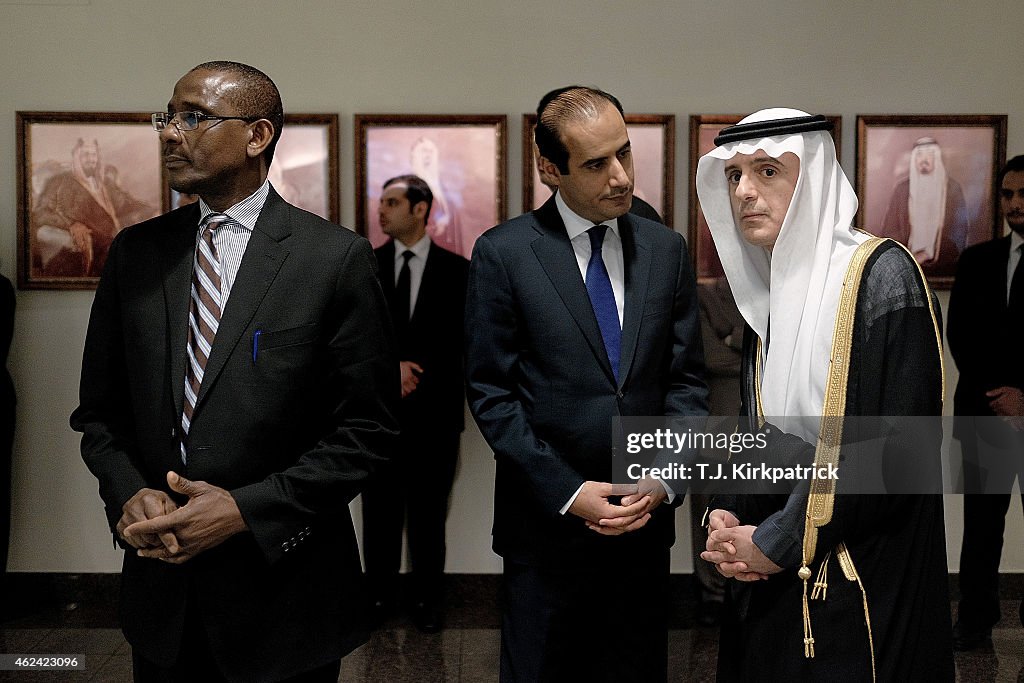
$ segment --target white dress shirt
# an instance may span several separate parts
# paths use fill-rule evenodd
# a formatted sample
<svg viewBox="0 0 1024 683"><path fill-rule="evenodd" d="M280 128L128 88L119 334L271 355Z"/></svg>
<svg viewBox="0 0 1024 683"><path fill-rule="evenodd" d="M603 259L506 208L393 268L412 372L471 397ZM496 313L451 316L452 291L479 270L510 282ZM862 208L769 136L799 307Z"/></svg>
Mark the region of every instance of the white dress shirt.
<svg viewBox="0 0 1024 683"><path fill-rule="evenodd" d="M406 246L401 242L395 239L395 262L394 269L395 285L397 286L399 276L405 260L403 255L405 251L410 251L414 254L409 260L410 282L410 297L409 308L410 320L414 312L431 242L429 236L425 235L412 246Z"/></svg>
<svg viewBox="0 0 1024 683"><path fill-rule="evenodd" d="M1014 273L1021 258L1021 252L1020 248L1024 243L1024 237L1012 230L1009 255L1007 267L1006 285L1006 296L1007 304L1009 304L1010 290Z"/></svg>
<svg viewBox="0 0 1024 683"><path fill-rule="evenodd" d="M611 283L621 329L623 322L624 300L624 260L622 243L617 219L610 219L601 224L608 226L602 245L602 255ZM581 274L585 283L588 264L592 253L590 238L587 232L595 223L583 218L571 210L565 203L560 194L556 192L556 205L567 231Z"/></svg>

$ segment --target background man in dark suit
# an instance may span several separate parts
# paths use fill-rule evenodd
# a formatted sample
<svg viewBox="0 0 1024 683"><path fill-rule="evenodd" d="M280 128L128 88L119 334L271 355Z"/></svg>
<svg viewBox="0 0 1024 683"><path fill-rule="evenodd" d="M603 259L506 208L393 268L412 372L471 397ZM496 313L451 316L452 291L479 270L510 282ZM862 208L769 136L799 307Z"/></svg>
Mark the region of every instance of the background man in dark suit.
<svg viewBox="0 0 1024 683"><path fill-rule="evenodd" d="M84 355L79 404L70 422L82 435L82 457L99 482L110 526L126 551L122 575L121 623L132 650L136 680L336 681L342 656L366 639L359 617L361 571L348 503L359 493L367 477L383 464L395 434L393 410L399 384L390 328L368 241L284 202L265 180L283 121L281 98L273 81L255 68L231 62L208 62L179 79L166 112L153 115L171 188L198 195L201 201L122 231L112 244L93 305Z"/></svg>
<svg viewBox="0 0 1024 683"><path fill-rule="evenodd" d="M1002 211L1012 234L968 248L960 257L950 299L947 332L947 341L960 374L953 403L956 420L953 434L960 440L964 463L964 528L959 579L961 594L958 619L954 627L954 648L969 651L988 641L992 628L1000 619L998 576L1005 520L1014 479L1019 477L1024 459L1024 437L1019 419L1024 413L1024 362L1012 346L1024 333L1024 271L1020 247L1024 246L1024 155L1012 158L999 173L997 185ZM993 353L998 348L1008 349L1006 354ZM1020 616L1024 624L1024 604Z"/></svg>
<svg viewBox="0 0 1024 683"><path fill-rule="evenodd" d="M364 557L376 619L383 619L395 601L401 553L403 521L406 517L411 565L411 601L414 624L424 632L437 632L442 626L443 573L445 562L445 521L456 468L460 436L464 426L464 381L462 369L462 333L468 260L434 244L425 232L433 198L429 185L416 175L402 175L385 182L379 208L380 226L393 239L375 250L380 281L391 311L398 342L403 395L398 414L401 431L399 446L400 458L388 476L377 480L363 494L363 535Z"/></svg>
<svg viewBox="0 0 1024 683"><path fill-rule="evenodd" d="M556 181L558 192L540 208L492 229L478 239L471 261L466 311L466 368L471 409L497 460L493 549L504 558L501 680L664 680L666 673L666 594L670 547L674 539L673 515L662 482L643 480L641 488L619 501L611 484L613 416L706 414L695 282L682 236L627 212L631 205L633 180L630 144L621 108L614 96L592 88L566 88L544 108L535 131L543 170Z"/></svg>

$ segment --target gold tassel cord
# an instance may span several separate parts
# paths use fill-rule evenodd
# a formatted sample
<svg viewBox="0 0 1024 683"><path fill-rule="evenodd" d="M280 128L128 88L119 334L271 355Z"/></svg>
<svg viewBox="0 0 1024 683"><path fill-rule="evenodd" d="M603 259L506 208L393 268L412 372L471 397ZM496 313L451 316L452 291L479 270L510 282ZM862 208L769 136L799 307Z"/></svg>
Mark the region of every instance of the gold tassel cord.
<svg viewBox="0 0 1024 683"><path fill-rule="evenodd" d="M828 586L827 581L827 570L831 554L831 550L825 557L819 569L818 575L811 595L811 599L819 599L823 601L826 599L827 590Z"/></svg>
<svg viewBox="0 0 1024 683"><path fill-rule="evenodd" d="M804 649L804 654L805 658L814 658L815 654L814 649L814 640L811 628L808 601L808 581L812 575L811 569L804 564L797 573L803 582L802 609L803 613Z"/></svg>

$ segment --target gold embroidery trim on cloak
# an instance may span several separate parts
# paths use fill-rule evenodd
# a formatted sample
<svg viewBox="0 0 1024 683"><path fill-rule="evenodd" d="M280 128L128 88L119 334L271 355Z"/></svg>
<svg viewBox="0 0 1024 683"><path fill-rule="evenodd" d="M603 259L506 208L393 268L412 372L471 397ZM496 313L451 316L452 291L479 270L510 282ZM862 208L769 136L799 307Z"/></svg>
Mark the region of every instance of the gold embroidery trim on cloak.
<svg viewBox="0 0 1024 683"><path fill-rule="evenodd" d="M866 625L867 629L872 668L872 680L875 681L875 657L873 640L873 636L867 599L866 590L856 569L848 549L843 541L836 547L836 555L844 575L849 581L854 581L857 583L862 595L862 602Z"/></svg>
<svg viewBox="0 0 1024 683"><path fill-rule="evenodd" d="M846 397L856 304L864 268L868 259L885 240L873 237L858 247L850 261L845 275L836 316L828 377L826 384L818 441L815 451L815 467L838 467L842 435L842 420L845 414ZM805 519L801 566L797 575L803 582L802 603L805 657L813 658L815 654L808 602L808 582L813 574L809 566L816 552L818 528L830 523L834 509L835 479L815 479L811 480ZM864 595L865 619L869 617ZM872 648L872 671L874 680L874 657Z"/></svg>
<svg viewBox="0 0 1024 683"><path fill-rule="evenodd" d="M765 423L765 419L762 406L761 393L760 389L762 378L762 369L763 365L762 356L762 341L759 336L756 343L754 374L754 387L756 403L756 410L758 429L762 428Z"/></svg>
<svg viewBox="0 0 1024 683"><path fill-rule="evenodd" d="M849 363L856 303L865 264L877 248L889 240L872 236L855 253L848 267L843 285L833 338L832 356L826 390L815 460L816 467L832 463L837 467L842 435L842 417L845 413L846 391L848 384ZM798 573L804 584L803 609L805 656L814 657L814 641L811 629L807 596L808 580L812 573L808 565L816 552L817 528L830 522L834 506L835 480L817 480L812 481L806 514L802 565ZM876 679L874 644L866 591L845 543L840 543L835 550L843 574L849 581L856 581L860 589L871 654L872 680ZM945 399L944 361L941 334L930 290L920 266L903 244L893 241L910 255L918 270L934 329L942 381L941 398ZM824 596L827 586L823 576L826 569L827 555L821 568L813 597Z"/></svg>

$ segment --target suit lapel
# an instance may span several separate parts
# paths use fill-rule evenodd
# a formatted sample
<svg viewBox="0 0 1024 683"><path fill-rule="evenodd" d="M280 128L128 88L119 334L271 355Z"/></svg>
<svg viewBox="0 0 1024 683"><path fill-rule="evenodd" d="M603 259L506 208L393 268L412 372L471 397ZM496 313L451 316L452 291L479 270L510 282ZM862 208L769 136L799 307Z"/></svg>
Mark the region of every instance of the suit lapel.
<svg viewBox="0 0 1024 683"><path fill-rule="evenodd" d="M416 299L416 305L411 316L411 324L418 324L431 308L431 292L435 290L435 281L443 275L438 264L437 252L440 248L431 242Z"/></svg>
<svg viewBox="0 0 1024 683"><path fill-rule="evenodd" d="M185 211L175 225L163 233L163 285L165 305L166 335L168 346L168 363L173 404L177 416L181 415L183 404L186 352L188 340L188 321L191 293L192 272L199 217L198 202Z"/></svg>
<svg viewBox="0 0 1024 683"><path fill-rule="evenodd" d="M999 261L1002 267L991 269L990 274L992 278L992 287L993 291L1000 292L1001 296L997 299L1000 303L999 309L1003 312L1004 318L1009 314L1008 301L1008 287L1007 278L1010 255L1011 239L1012 235L1008 235L1000 240L1000 257Z"/></svg>
<svg viewBox="0 0 1024 683"><path fill-rule="evenodd" d="M248 243L221 319L197 399L196 410L200 409L202 403L252 319L287 257L290 251L279 243L292 233L288 205L272 188Z"/></svg>
<svg viewBox="0 0 1024 683"><path fill-rule="evenodd" d="M620 385L624 384L629 374L636 352L641 322L645 305L651 265L651 252L643 236L635 227L631 216L627 212L617 220L623 247L624 271L624 305L622 338L620 357Z"/></svg>
<svg viewBox="0 0 1024 683"><path fill-rule="evenodd" d="M393 239L381 246L377 251L379 280L387 302L392 306L395 288L395 270L394 272L395 246Z"/></svg>
<svg viewBox="0 0 1024 683"><path fill-rule="evenodd" d="M558 212L554 196L533 213L541 233L541 237L532 243L532 247L542 267L571 316L581 331L591 349L610 381L614 382L614 377L597 321L564 224Z"/></svg>

